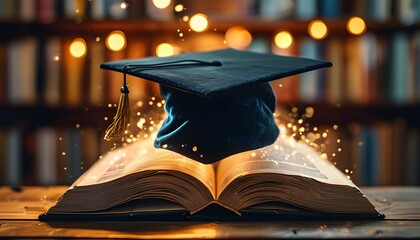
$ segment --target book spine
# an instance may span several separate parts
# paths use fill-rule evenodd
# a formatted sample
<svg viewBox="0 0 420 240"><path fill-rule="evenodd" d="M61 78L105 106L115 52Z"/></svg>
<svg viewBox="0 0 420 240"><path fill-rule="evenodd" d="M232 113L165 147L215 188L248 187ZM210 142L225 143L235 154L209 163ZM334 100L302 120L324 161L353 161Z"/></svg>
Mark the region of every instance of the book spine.
<svg viewBox="0 0 420 240"><path fill-rule="evenodd" d="M104 81L105 77L105 74L103 70L99 68L99 65L105 61L105 49L102 43L94 41L95 42L90 42L89 47L88 58L90 61L90 77L89 75L90 83L89 89L90 93L89 95L90 97L90 104L97 106L104 103L105 98L104 94L105 86L106 82ZM137 92L136 90L131 92Z"/></svg>
<svg viewBox="0 0 420 240"><path fill-rule="evenodd" d="M22 135L22 131L18 128L14 127L10 128L6 131L6 144L5 150L6 150L5 154L6 164L6 183L11 186L16 187L20 186L23 182L22 161L22 142L23 140Z"/></svg>
<svg viewBox="0 0 420 240"><path fill-rule="evenodd" d="M340 0L319 0L318 5L319 3L318 9L319 7L319 12L318 12L320 17L331 18L336 18L340 16L341 2Z"/></svg>
<svg viewBox="0 0 420 240"><path fill-rule="evenodd" d="M45 53L45 58L44 60L46 63L45 85L43 91L43 99L46 105L51 106L57 106L60 102L60 98L61 90L60 92L61 72L61 57L60 53L61 47L60 39L56 38L51 38L46 40Z"/></svg>
<svg viewBox="0 0 420 240"><path fill-rule="evenodd" d="M36 18L36 1L30 0L19 0L19 20L26 22L31 22L35 20Z"/></svg>
<svg viewBox="0 0 420 240"><path fill-rule="evenodd" d="M314 102L319 101L321 96L319 87L321 84L320 71L315 71L311 72L300 74L300 78L299 85L300 86L299 93L299 99L305 102ZM300 53L299 55L303 57L319 59L320 58L319 53L319 43L313 40L309 39L305 39L300 45Z"/></svg>
<svg viewBox="0 0 420 240"><path fill-rule="evenodd" d="M298 19L305 20L309 20L315 18L317 13L317 1L315 0L296 0L295 5L296 3L296 15Z"/></svg>
<svg viewBox="0 0 420 240"><path fill-rule="evenodd" d="M56 168L57 146L57 141L56 130L50 127L46 127L37 130L35 138L36 138L35 145L36 143L36 156L37 182L38 184L46 186L47 185L53 185L57 183L56 174Z"/></svg>
<svg viewBox="0 0 420 240"><path fill-rule="evenodd" d="M409 52L407 37L404 33L398 32L392 36L391 40L390 59L391 63L390 84L390 97L394 103L398 104L402 104L407 102L408 90L408 76L407 72L408 60L408 50Z"/></svg>
<svg viewBox="0 0 420 240"><path fill-rule="evenodd" d="M0 42L0 104L5 104L7 101L7 94L8 96L7 89L8 91L7 82L7 77L8 71L7 62L8 58L7 53L8 52L7 45L2 42Z"/></svg>
<svg viewBox="0 0 420 240"><path fill-rule="evenodd" d="M344 47L341 40L333 39L327 43L326 48L326 58L334 64L333 67L326 70L326 101L335 104L342 103L345 99L344 88L343 84L345 79L343 77L343 73L345 69L346 65L344 63L344 57L343 51Z"/></svg>
<svg viewBox="0 0 420 240"><path fill-rule="evenodd" d="M6 143L7 139L6 130L2 128L0 128L0 185L5 185L7 184L6 177L7 172L6 163L7 158L6 155L7 148Z"/></svg>

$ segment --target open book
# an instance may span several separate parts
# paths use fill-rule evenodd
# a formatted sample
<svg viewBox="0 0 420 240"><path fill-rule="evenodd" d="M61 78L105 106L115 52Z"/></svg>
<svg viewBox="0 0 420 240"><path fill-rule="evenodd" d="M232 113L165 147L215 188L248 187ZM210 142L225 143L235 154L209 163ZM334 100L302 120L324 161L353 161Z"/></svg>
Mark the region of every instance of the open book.
<svg viewBox="0 0 420 240"><path fill-rule="evenodd" d="M328 161L323 159L310 147L303 143L299 143L290 138L281 135L275 143L266 147L233 155L214 164L205 165L168 150L154 148L151 140L135 143L108 153L96 163L67 190L56 204L40 217L41 220L60 219L67 217L81 219L117 219L135 217L139 219L168 219L178 214L188 217L208 215L223 212L221 219L229 219L222 216L251 219L255 216L308 216L357 217L381 218L381 215L359 189ZM165 216L169 218L161 217L153 218L153 216Z"/></svg>

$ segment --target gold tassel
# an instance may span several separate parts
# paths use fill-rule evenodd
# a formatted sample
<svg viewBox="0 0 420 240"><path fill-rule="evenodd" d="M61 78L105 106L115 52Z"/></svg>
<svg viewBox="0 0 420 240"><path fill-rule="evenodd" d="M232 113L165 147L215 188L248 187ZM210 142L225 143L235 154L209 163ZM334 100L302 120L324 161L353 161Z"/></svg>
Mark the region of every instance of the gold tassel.
<svg viewBox="0 0 420 240"><path fill-rule="evenodd" d="M108 141L114 138L118 138L123 137L127 127L130 121L130 116L131 114L128 94L130 93L126 84L126 77L124 72L124 85L121 89L121 93L117 110L116 114L113 119L113 121L110 126L106 129L106 133L105 134L104 139Z"/></svg>

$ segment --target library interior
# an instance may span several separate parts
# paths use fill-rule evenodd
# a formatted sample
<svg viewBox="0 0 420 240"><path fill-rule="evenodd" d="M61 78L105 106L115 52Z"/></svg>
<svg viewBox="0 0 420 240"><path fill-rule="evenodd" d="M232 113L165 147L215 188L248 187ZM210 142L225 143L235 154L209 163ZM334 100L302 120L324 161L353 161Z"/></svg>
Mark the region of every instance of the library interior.
<svg viewBox="0 0 420 240"><path fill-rule="evenodd" d="M274 115L281 132L312 147L320 156L334 165L358 187L409 187L416 190L419 197L420 175L420 122L418 118L420 109L420 0L215 0L210 1L170 0L0 0L0 187L0 192L20 192L26 188L35 187L69 186L108 152L149 138L153 138L165 119L165 100L161 95L157 83L127 75L127 83L130 89L131 121L123 137L104 141L105 131L113 120L121 94L122 73L100 69L99 65L105 62L148 57L168 57L186 53L210 51L230 48L260 53L318 59L331 62L334 66L283 78L271 82L277 105ZM221 228L210 224L203 227L218 232ZM420 217L420 206L415 204L417 211Z"/></svg>

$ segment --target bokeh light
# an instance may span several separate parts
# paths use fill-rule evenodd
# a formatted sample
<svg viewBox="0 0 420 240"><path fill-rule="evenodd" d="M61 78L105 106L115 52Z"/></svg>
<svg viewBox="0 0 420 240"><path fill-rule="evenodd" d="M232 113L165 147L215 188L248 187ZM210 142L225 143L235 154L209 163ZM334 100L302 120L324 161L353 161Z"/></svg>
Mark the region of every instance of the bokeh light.
<svg viewBox="0 0 420 240"><path fill-rule="evenodd" d="M189 25L192 30L196 32L201 32L205 31L208 27L208 18L206 15L199 13L192 16L189 21Z"/></svg>
<svg viewBox="0 0 420 240"><path fill-rule="evenodd" d="M77 58L85 56L87 52L87 46L85 40L81 38L77 38L72 41L72 42L69 49L70 53L73 57L77 57Z"/></svg>
<svg viewBox="0 0 420 240"><path fill-rule="evenodd" d="M325 23L321 20L314 20L310 22L308 29L308 31L310 35L313 39L320 40L326 38L328 34L328 29Z"/></svg>
<svg viewBox="0 0 420 240"><path fill-rule="evenodd" d="M274 38L275 45L280 48L284 49L288 48L292 45L293 41L293 37L290 32L286 31L282 31L278 33L277 33Z"/></svg>
<svg viewBox="0 0 420 240"><path fill-rule="evenodd" d="M163 9L169 6L171 2L171 0L152 0L153 5L157 8L162 9Z"/></svg>
<svg viewBox="0 0 420 240"><path fill-rule="evenodd" d="M366 25L365 21L362 18L358 17L352 17L347 21L347 25L346 25L348 32L352 34L357 35L363 34L366 30Z"/></svg>
<svg viewBox="0 0 420 240"><path fill-rule="evenodd" d="M124 49L126 45L126 39L125 34L121 31L118 30L111 32L107 37L105 42L108 49L114 51L119 51Z"/></svg>
<svg viewBox="0 0 420 240"><path fill-rule="evenodd" d="M180 12L184 10L184 6L181 4L177 4L174 8L174 9L176 12Z"/></svg>
<svg viewBox="0 0 420 240"><path fill-rule="evenodd" d="M160 43L156 48L156 55L159 57L166 57L174 55L175 51L174 47L171 44L167 43Z"/></svg>
<svg viewBox="0 0 420 240"><path fill-rule="evenodd" d="M227 45L233 48L238 49L244 49L248 47L251 43L252 39L252 35L244 28L239 26L235 26L228 29L225 34L225 37Z"/></svg>

